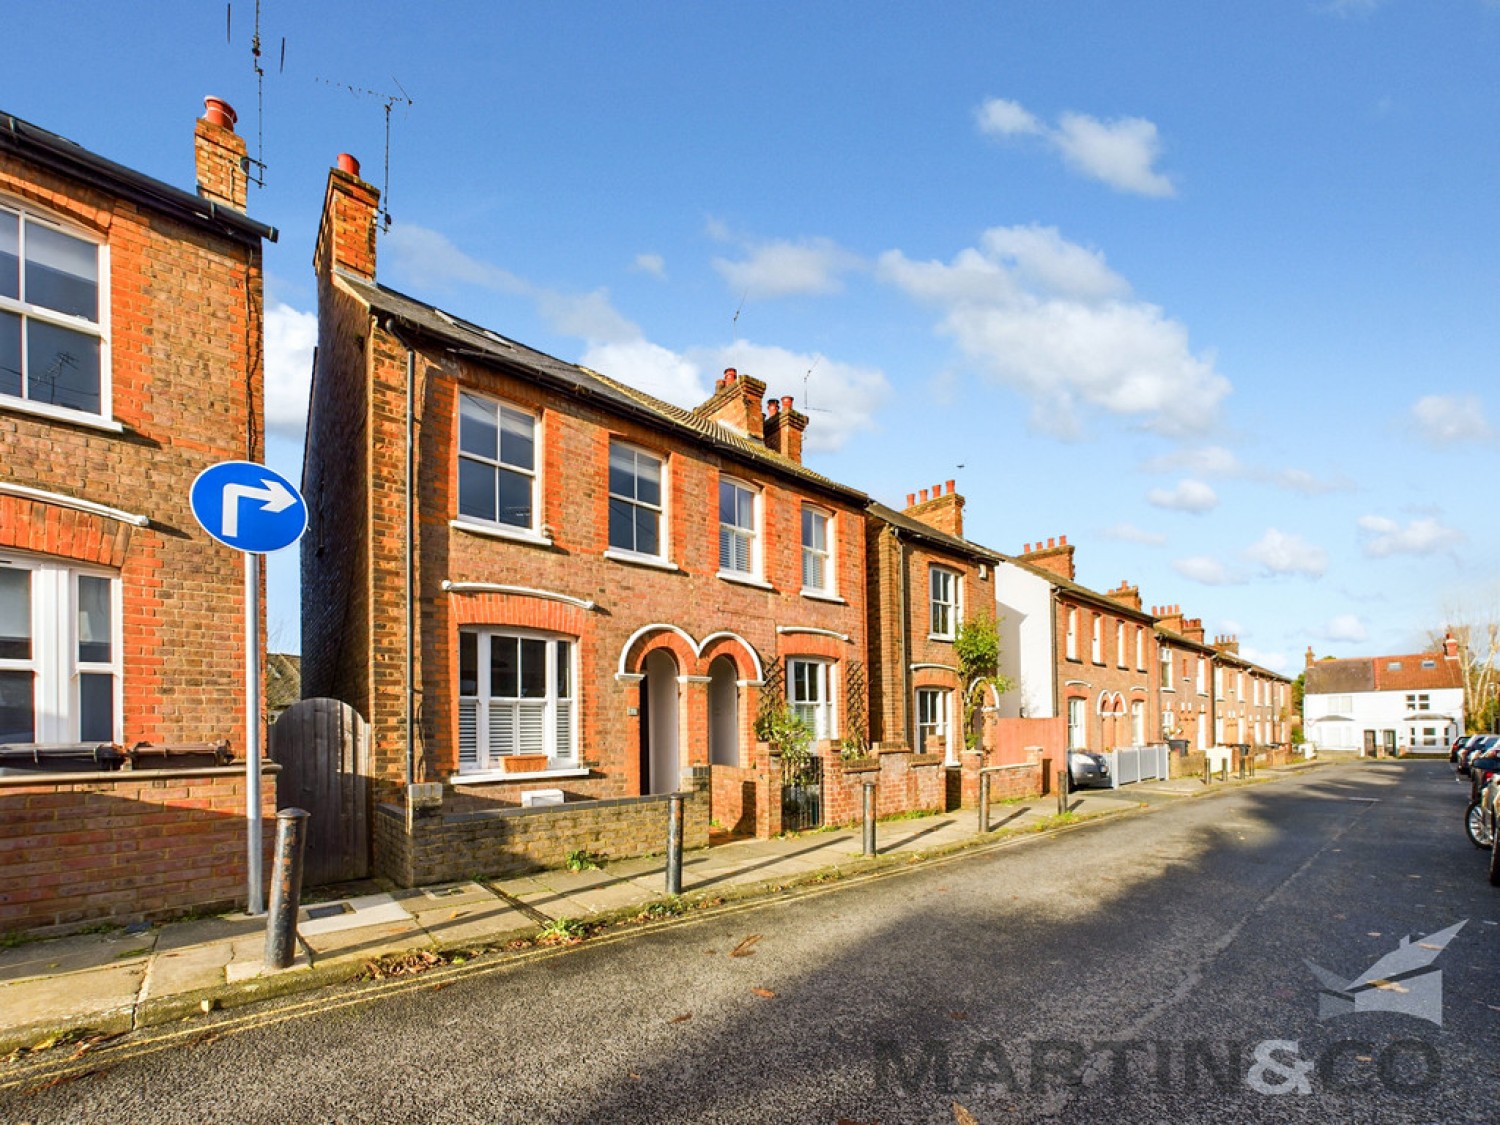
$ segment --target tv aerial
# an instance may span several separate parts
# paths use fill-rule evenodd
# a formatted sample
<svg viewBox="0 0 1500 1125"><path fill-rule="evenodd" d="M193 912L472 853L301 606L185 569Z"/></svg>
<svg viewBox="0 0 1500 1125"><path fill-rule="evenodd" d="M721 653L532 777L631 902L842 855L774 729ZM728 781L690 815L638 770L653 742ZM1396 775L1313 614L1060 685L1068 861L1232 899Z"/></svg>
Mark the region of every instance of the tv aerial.
<svg viewBox="0 0 1500 1125"><path fill-rule="evenodd" d="M384 141L383 182L381 192L381 215L383 232L388 232L392 222L392 215L389 208L390 148L391 114L394 106L400 104L410 107L415 103L393 75L391 81L399 92L394 94L355 86L350 84L322 78L316 79L322 84L347 91L353 96L374 98L382 101L384 114Z"/></svg>

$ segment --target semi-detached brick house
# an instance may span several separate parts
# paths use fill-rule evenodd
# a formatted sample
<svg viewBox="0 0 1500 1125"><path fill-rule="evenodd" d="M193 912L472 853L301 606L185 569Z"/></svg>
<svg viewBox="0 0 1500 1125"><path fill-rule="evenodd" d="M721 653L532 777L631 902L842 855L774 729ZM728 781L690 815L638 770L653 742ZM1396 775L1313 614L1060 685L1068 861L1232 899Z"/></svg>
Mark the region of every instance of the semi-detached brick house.
<svg viewBox="0 0 1500 1125"><path fill-rule="evenodd" d="M225 460L259 460L262 454L262 243L276 232L246 216L246 151L229 106L211 98L194 132L197 192L185 191L113 162L26 121L0 115L0 931L63 931L100 920L121 922L246 902L245 768L182 768L182 758L143 757L131 764L171 767L125 771L112 747L152 743L154 751L225 739L239 756L246 749L243 556L209 539L190 513L189 488L202 469ZM272 804L275 780L268 769L259 784L262 804Z"/></svg>
<svg viewBox="0 0 1500 1125"><path fill-rule="evenodd" d="M1157 620L1159 706L1157 712L1160 739L1187 741L1189 751L1204 751L1217 743L1213 689L1216 650L1206 642L1201 619L1185 618L1177 605L1152 607Z"/></svg>
<svg viewBox="0 0 1500 1125"><path fill-rule="evenodd" d="M842 735L851 671L866 651L864 494L817 475L800 461L805 418L787 398L764 401L764 383L728 370L707 403L680 409L597 373L548 356L384 287L376 281L377 193L343 156L329 177L316 255L320 324L304 473L311 522L303 543L303 694L340 697L372 723L369 773L377 785L376 867L402 879L426 879L438 870L411 858L427 831L418 816L392 817L419 783L442 783L442 818L510 812L533 790L560 790L566 803L644 800L684 788L684 770L742 772L748 785L757 766L754 721L768 680L815 730L824 755Z"/></svg>
<svg viewBox="0 0 1500 1125"><path fill-rule="evenodd" d="M198 193L183 191L87 151L70 141L9 115L0 116L0 743L167 743L227 738L239 753L245 745L243 650L224 639L243 636L245 590L241 555L209 540L189 510L189 487L203 468L226 459L258 460L262 452L262 241L277 233L246 216L245 141L233 132L234 112L215 98L195 129Z"/></svg>

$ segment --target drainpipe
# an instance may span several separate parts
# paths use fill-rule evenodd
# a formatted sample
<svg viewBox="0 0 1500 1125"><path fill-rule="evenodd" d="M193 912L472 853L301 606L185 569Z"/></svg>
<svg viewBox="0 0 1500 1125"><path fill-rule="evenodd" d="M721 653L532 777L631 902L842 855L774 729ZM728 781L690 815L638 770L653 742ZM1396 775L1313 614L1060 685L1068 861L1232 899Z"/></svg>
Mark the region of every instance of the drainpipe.
<svg viewBox="0 0 1500 1125"><path fill-rule="evenodd" d="M907 550L899 528L893 526L891 530L898 550L897 575L897 586L900 597L899 613L900 663L902 692L903 734L907 745L916 753L922 753L922 748L914 746L912 678L910 666L909 611Z"/></svg>

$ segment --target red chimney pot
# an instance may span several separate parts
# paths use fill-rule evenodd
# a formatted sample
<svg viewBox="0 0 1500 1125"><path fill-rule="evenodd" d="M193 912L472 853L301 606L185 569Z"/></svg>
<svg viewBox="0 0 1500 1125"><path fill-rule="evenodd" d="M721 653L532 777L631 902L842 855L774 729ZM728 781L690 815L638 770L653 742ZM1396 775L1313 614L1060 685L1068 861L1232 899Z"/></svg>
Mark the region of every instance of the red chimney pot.
<svg viewBox="0 0 1500 1125"><path fill-rule="evenodd" d="M772 399L767 402L766 406L767 414L771 417L776 417L779 411L778 400Z"/></svg>
<svg viewBox="0 0 1500 1125"><path fill-rule="evenodd" d="M205 119L211 124L223 127L233 131L238 116L226 100L209 95L205 99Z"/></svg>
<svg viewBox="0 0 1500 1125"><path fill-rule="evenodd" d="M726 385L734 383L737 379L737 370L732 367L724 369L724 380Z"/></svg>
<svg viewBox="0 0 1500 1125"><path fill-rule="evenodd" d="M338 170L353 176L358 177L360 173L360 163L353 155L346 153L340 153L337 157L336 165Z"/></svg>
<svg viewBox="0 0 1500 1125"><path fill-rule="evenodd" d="M789 413L792 412L794 399L792 395L787 395L781 397L781 405L783 410Z"/></svg>
<svg viewBox="0 0 1500 1125"><path fill-rule="evenodd" d="M951 495L955 493L956 486L956 482L953 478L946 481L946 492Z"/></svg>
<svg viewBox="0 0 1500 1125"><path fill-rule="evenodd" d="M906 497L906 505L908 508L914 506L916 499L916 493L908 493Z"/></svg>

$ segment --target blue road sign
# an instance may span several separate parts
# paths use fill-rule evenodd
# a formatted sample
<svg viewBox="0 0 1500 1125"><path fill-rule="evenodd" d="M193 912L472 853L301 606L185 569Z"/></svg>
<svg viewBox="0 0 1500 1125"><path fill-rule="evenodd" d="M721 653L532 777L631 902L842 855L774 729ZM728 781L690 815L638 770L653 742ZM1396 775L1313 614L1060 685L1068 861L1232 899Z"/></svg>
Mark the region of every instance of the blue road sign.
<svg viewBox="0 0 1500 1125"><path fill-rule="evenodd" d="M211 537L233 548L256 555L274 552L295 543L306 529L308 517L306 505L296 487L279 474L261 465L243 461L231 461L214 465L200 473L191 487L190 498L192 512Z"/></svg>

